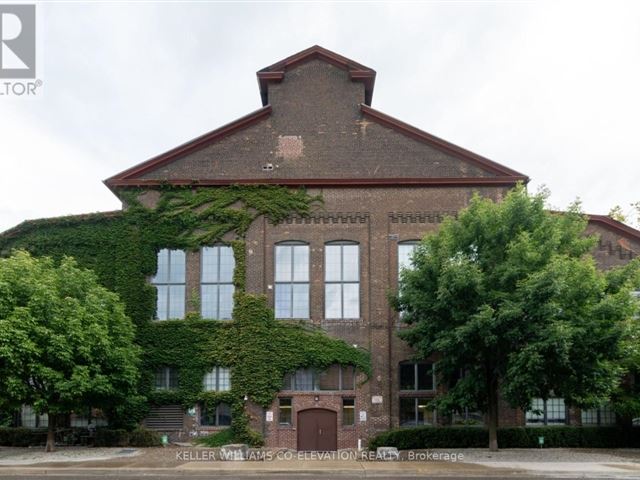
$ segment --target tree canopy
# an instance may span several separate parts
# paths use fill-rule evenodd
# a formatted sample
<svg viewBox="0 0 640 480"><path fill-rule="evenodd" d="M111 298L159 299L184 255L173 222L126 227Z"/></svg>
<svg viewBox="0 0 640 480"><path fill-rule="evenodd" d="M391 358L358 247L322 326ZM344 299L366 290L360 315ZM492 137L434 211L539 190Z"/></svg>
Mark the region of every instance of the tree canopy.
<svg viewBox="0 0 640 480"><path fill-rule="evenodd" d="M49 414L49 433L47 449L52 449L56 416L76 411L84 411L88 405L108 410L116 407L135 395L138 379L139 348L134 345L134 327L117 295L102 287L92 271L78 268L74 259L65 256L58 265L48 257L36 258L24 251L16 251L12 256L0 259L0 410L15 410L24 404L33 406L38 414Z"/></svg>
<svg viewBox="0 0 640 480"><path fill-rule="evenodd" d="M476 196L457 218L448 218L436 233L425 238L412 256L412 268L401 272L401 288L394 302L408 326L399 333L423 358L439 353L437 368L439 381L448 387L435 403L444 411L472 408L487 412L491 449L497 449L498 394L513 407L528 409L533 398L563 397L568 404L584 407L595 406L610 398L619 384L624 371L625 341L634 335L635 327L631 320L636 304L630 295L631 279L639 266L637 259L627 269L604 273L598 270L590 253L597 239L583 235L587 222L576 204L562 214L545 210L545 194L531 195L520 185L498 203Z"/></svg>

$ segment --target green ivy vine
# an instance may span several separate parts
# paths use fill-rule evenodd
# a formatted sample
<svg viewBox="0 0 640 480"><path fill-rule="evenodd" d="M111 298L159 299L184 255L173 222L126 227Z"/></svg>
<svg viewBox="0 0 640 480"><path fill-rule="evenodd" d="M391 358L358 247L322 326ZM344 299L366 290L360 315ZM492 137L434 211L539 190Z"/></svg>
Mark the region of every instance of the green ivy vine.
<svg viewBox="0 0 640 480"><path fill-rule="evenodd" d="M257 405L267 408L281 388L284 375L299 368L325 368L334 363L353 365L368 376L370 372L369 354L306 324L275 320L264 296L246 294L245 234L252 223L264 214L274 224L293 214L307 215L322 199L308 195L306 191L277 186L233 186L213 188L171 187L165 186L156 191L158 198L154 208L146 208L141 200L147 191L131 189L118 192L127 205L124 211L29 221L0 236L0 254L7 255L15 248L26 249L34 255L45 255L58 259L66 255L75 257L81 266L94 270L103 284L121 296L128 314L137 326L137 341L144 349L140 391L142 400L134 401L109 414L113 423L123 425L139 421L148 412L148 404L181 404L186 408L200 402L211 408L223 401L232 407L232 430L235 440L257 444L261 442L260 435L250 429L244 402L245 395ZM164 248L196 249L225 240L232 246L236 263L233 281L236 289L233 321L202 320L196 312L188 313L185 320L152 321L155 311L155 290L147 281L157 270L157 251ZM231 390L227 392L203 392L203 376L215 366L231 368ZM178 368L179 384L177 390L153 391L153 372L164 365Z"/></svg>

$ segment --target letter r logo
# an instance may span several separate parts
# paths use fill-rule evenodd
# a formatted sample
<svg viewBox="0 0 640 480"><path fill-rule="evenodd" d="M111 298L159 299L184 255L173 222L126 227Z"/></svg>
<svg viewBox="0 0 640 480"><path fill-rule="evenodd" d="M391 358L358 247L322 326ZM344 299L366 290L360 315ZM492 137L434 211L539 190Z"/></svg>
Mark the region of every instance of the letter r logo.
<svg viewBox="0 0 640 480"><path fill-rule="evenodd" d="M0 78L35 78L36 73L35 68L36 62L35 47L36 41L35 18L35 5L12 5L0 4Z"/></svg>

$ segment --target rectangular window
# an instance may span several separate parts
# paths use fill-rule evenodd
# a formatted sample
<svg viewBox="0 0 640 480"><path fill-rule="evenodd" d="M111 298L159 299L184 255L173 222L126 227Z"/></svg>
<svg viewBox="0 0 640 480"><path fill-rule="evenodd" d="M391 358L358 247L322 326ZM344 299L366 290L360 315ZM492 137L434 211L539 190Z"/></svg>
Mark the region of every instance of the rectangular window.
<svg viewBox="0 0 640 480"><path fill-rule="evenodd" d="M309 319L309 246L300 244L283 244L275 246L275 318L284 318Z"/></svg>
<svg viewBox="0 0 640 480"><path fill-rule="evenodd" d="M532 400L531 409L526 412L526 425L547 425L551 426L556 425L564 425L566 422L566 406L563 398L549 398L546 402L540 398L536 398Z"/></svg>
<svg viewBox="0 0 640 480"><path fill-rule="evenodd" d="M354 367L348 365L344 366L334 365L321 372L310 369L300 369L293 373L285 375L283 390L295 391L344 391L355 390L355 380L356 376Z"/></svg>
<svg viewBox="0 0 640 480"><path fill-rule="evenodd" d="M26 428L43 428L48 427L48 414L38 415L35 411L31 405L23 405L21 409L20 416L20 422L21 427Z"/></svg>
<svg viewBox="0 0 640 480"><path fill-rule="evenodd" d="M581 417L582 425L596 425L598 426L615 425L616 421L616 416L608 403L598 408L588 409L583 409L581 412Z"/></svg>
<svg viewBox="0 0 640 480"><path fill-rule="evenodd" d="M400 390L407 391L415 390L426 391L433 391L435 387L435 378L434 365L431 363L400 363Z"/></svg>
<svg viewBox="0 0 640 480"><path fill-rule="evenodd" d="M186 261L185 252L181 250L177 250L161 249L157 255L157 273L152 279L152 284L157 288L157 296L156 319L161 320L184 318L185 310L185 277Z"/></svg>
<svg viewBox="0 0 640 480"><path fill-rule="evenodd" d="M216 367L206 374L203 381L203 389L206 391L229 391L231 387L230 374L230 369L223 367Z"/></svg>
<svg viewBox="0 0 640 480"><path fill-rule="evenodd" d="M400 397L400 412L399 420L402 427L423 425L428 424L433 424L434 418L433 411L428 407L429 399L427 398L413 397Z"/></svg>
<svg viewBox="0 0 640 480"><path fill-rule="evenodd" d="M418 245L418 242L404 242L399 244L398 245L398 275L400 275L403 269L411 268L411 258Z"/></svg>
<svg viewBox="0 0 640 480"><path fill-rule="evenodd" d="M177 369L169 367L164 367L156 370L155 375L155 382L154 382L156 390L172 390L178 388L178 376Z"/></svg>
<svg viewBox="0 0 640 480"><path fill-rule="evenodd" d="M224 403L220 403L215 408L209 409L205 406L201 406L200 425L205 426L227 426L231 425L231 409L229 405Z"/></svg>
<svg viewBox="0 0 640 480"><path fill-rule="evenodd" d="M278 420L280 425L292 425L292 398L280 398L279 403Z"/></svg>
<svg viewBox="0 0 640 480"><path fill-rule="evenodd" d="M360 315L360 308L359 257L359 244L327 244L325 248L325 319L357 319Z"/></svg>
<svg viewBox="0 0 640 480"><path fill-rule="evenodd" d="M355 398L342 398L342 422L343 426L353 426L355 423Z"/></svg>
<svg viewBox="0 0 640 480"><path fill-rule="evenodd" d="M233 297L235 289L233 282L233 278L235 266L235 260L232 247L227 246L202 247L201 254L201 316L206 319L231 319L233 308Z"/></svg>

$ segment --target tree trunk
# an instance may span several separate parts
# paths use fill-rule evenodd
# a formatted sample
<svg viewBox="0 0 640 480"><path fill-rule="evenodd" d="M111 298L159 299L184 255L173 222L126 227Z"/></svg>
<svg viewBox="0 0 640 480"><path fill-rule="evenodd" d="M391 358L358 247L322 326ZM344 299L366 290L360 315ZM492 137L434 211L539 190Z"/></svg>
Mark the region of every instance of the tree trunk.
<svg viewBox="0 0 640 480"><path fill-rule="evenodd" d="M498 418L499 411L498 404L498 383L496 378L487 378L488 398L488 416L489 438L489 447L490 451L498 451L498 442L497 438Z"/></svg>
<svg viewBox="0 0 640 480"><path fill-rule="evenodd" d="M55 445L55 415L48 414L48 425L47 440L45 450L45 452L53 452Z"/></svg>

